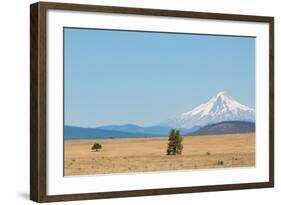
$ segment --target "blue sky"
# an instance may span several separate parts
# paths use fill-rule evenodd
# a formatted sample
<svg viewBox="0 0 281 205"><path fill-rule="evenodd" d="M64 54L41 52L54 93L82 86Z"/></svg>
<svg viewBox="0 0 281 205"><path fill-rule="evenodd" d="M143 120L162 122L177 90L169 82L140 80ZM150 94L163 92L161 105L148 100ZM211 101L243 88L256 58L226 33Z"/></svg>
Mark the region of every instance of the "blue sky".
<svg viewBox="0 0 281 205"><path fill-rule="evenodd" d="M255 108L255 38L247 37L216 36L206 35L176 34L145 32L119 31L88 29L78 29L64 28L64 35L64 94L65 124L88 127L95 127L108 124L125 124L130 123L146 126L156 124L171 117L190 110L202 103L206 102L211 97L220 91L225 91L231 96L243 104Z"/></svg>

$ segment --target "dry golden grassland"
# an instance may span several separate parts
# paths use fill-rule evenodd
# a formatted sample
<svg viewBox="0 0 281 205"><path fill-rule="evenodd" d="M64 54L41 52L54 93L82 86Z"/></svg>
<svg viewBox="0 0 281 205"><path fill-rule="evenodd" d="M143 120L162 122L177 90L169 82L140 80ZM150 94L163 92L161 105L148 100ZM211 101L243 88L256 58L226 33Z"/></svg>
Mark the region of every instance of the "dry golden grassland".
<svg viewBox="0 0 281 205"><path fill-rule="evenodd" d="M145 172L175 170L201 169L210 168L235 167L248 167L255 166L255 133L248 133L246 134L230 134L222 135L194 136L185 137L183 141L183 150L182 155L170 156L166 155L167 144L168 142L167 137L157 138L112 139L80 140L64 140L64 171L65 176L78 175L86 175L112 173ZM91 148L94 143L100 143L102 146L102 150L98 152L91 151Z"/></svg>

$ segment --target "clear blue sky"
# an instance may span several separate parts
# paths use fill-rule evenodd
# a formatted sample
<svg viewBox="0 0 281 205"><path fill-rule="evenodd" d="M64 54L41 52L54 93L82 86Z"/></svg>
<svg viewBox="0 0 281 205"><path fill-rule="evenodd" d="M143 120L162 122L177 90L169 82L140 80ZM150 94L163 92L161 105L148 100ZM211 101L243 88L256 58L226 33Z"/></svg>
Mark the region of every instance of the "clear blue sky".
<svg viewBox="0 0 281 205"><path fill-rule="evenodd" d="M216 36L206 35L176 34L144 32L96 30L94 29L77 29L65 28L64 32L65 50L64 56L65 64L64 72L65 118L65 124L88 127L95 127L110 124L125 124L130 123L146 126L156 124L171 117L190 110L202 103L206 102L211 97L220 91L225 91L231 96L243 104L255 108L255 38L247 37Z"/></svg>

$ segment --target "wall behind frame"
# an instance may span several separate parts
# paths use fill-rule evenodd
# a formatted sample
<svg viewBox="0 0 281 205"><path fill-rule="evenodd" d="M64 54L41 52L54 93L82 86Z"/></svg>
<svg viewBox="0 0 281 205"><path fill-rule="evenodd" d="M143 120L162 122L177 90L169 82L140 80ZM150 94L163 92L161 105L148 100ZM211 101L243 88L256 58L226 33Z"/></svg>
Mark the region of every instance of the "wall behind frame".
<svg viewBox="0 0 281 205"><path fill-rule="evenodd" d="M1 95L0 106L0 128L1 143L0 150L1 154L0 185L1 194L0 201L1 204L33 204L29 199L29 100L29 4L37 1L17 0L11 0L9 1L3 1L0 8L1 22L0 54L1 58L0 63L0 91ZM276 187L272 189L246 190L219 192L201 193L178 195L145 197L137 198L111 199L94 201L95 204L100 205L120 204L127 205L133 204L138 205L149 203L154 203L166 205L174 203L179 204L213 204L220 205L253 204L276 204L281 193L281 180L279 176L281 165L278 156L281 156L281 151L277 148L281 143L281 127L276 125L281 124L281 112L280 108L281 100L281 92L280 51L281 18L279 1L273 0L269 0L265 1L257 0L248 1L242 0L231 1L227 0L149 0L82 0L71 1L61 0L59 2L109 5L166 9L229 13L253 15L262 15L275 16L275 125L275 145L276 149L275 156ZM82 202L67 202L70 204L93 204L93 201L84 201Z"/></svg>

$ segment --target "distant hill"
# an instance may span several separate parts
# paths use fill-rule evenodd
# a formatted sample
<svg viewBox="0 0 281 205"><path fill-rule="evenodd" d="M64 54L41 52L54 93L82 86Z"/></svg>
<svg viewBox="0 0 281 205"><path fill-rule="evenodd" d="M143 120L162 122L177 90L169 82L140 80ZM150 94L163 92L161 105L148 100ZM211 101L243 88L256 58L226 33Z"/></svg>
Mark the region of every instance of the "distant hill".
<svg viewBox="0 0 281 205"><path fill-rule="evenodd" d="M73 126L64 126L64 139L96 139L105 138L103 139L110 138L134 138L153 137L157 137L168 136L169 132L170 132L171 128L167 128L159 126L143 127L137 125L131 124L128 124L124 125L110 125L102 126L95 128L88 128ZM200 128L196 127L192 129L190 129L180 128L179 130L183 133L190 133Z"/></svg>
<svg viewBox="0 0 281 205"><path fill-rule="evenodd" d="M109 130L114 131L118 131L130 133L138 133L147 135L148 133L153 136L155 135L160 136L158 135L164 136L168 135L170 133L171 129L172 128L167 127L159 126L142 127L134 124L127 124L123 125L109 125L97 127L96 129ZM183 133L189 133L198 130L198 127L195 127L191 129L180 128L176 128L179 130Z"/></svg>
<svg viewBox="0 0 281 205"><path fill-rule="evenodd" d="M101 129L93 128L88 128L69 126L64 126L64 139L96 139L105 138L103 139L110 138L130 138L149 137L155 137L160 136L159 134L143 133L136 133L120 131L110 130Z"/></svg>
<svg viewBox="0 0 281 205"><path fill-rule="evenodd" d="M245 133L255 132L255 123L251 122L237 121L224 121L226 122L222 122L209 125L205 126L194 132L187 135L197 136L200 135L205 135L224 134Z"/></svg>
<svg viewBox="0 0 281 205"><path fill-rule="evenodd" d="M171 129L169 128L162 127L158 126L148 127L143 127L133 124L127 124L123 125L108 125L97 127L97 129L110 130L114 131L118 131L132 133L149 133L155 135L167 135Z"/></svg>

